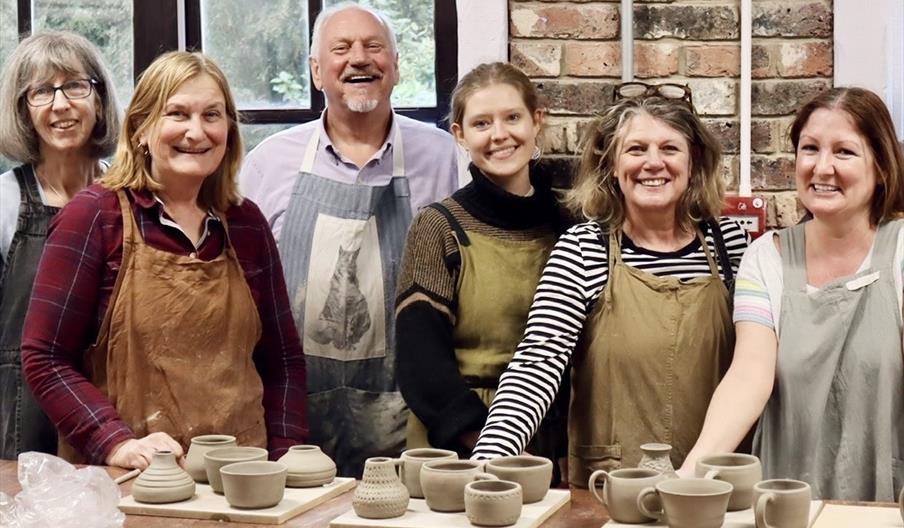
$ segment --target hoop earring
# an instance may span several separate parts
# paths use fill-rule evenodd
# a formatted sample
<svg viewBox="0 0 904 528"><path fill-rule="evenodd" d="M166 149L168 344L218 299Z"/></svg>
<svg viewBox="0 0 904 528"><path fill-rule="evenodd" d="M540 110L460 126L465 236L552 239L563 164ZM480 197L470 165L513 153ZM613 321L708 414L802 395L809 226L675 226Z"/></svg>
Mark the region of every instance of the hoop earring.
<svg viewBox="0 0 904 528"><path fill-rule="evenodd" d="M535 161L541 158L543 153L541 149L538 145L535 145L530 159L534 161Z"/></svg>

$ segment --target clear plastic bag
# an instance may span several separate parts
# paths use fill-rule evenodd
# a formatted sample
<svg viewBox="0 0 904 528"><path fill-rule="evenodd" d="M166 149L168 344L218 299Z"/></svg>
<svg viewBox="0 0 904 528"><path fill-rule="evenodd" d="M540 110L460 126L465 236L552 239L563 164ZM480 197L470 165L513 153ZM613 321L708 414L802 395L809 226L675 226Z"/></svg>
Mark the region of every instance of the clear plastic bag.
<svg viewBox="0 0 904 528"><path fill-rule="evenodd" d="M120 489L102 468L96 467L77 468L55 456L34 452L26 452L18 456L18 480L23 490L13 498L0 492L0 526L7 528L115 528L124 526L125 516L118 508Z"/></svg>

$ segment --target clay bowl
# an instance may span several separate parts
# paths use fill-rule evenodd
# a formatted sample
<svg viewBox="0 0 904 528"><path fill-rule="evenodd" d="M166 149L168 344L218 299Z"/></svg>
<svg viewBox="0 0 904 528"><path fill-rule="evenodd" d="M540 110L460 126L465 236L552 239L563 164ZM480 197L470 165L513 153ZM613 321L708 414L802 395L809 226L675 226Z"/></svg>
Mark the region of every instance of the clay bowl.
<svg viewBox="0 0 904 528"><path fill-rule="evenodd" d="M487 462L485 468L487 473L497 476L500 480L516 482L521 485L523 492L523 500L525 504L541 501L548 492L552 476L552 460L541 457L525 455L496 458Z"/></svg>
<svg viewBox="0 0 904 528"><path fill-rule="evenodd" d="M250 462L241 462L225 465L220 470L224 492L227 501L233 508L258 509L271 507L277 505L283 498L288 470L286 466L278 462L264 461L254 461Z"/></svg>
<svg viewBox="0 0 904 528"><path fill-rule="evenodd" d="M223 466L239 462L259 461L263 461L267 460L268 453L266 449L256 447L244 446L230 447L220 448L209 451L204 455L205 467L209 484L215 493L222 494L224 491L221 478L220 470Z"/></svg>
<svg viewBox="0 0 904 528"><path fill-rule="evenodd" d="M478 526L509 526L515 524L519 519L522 508L522 487L517 483L509 481L495 480L485 480L467 483L464 492L466 514L471 524Z"/></svg>
<svg viewBox="0 0 904 528"><path fill-rule="evenodd" d="M323 453L320 447L312 445L297 445L289 448L286 454L279 458L278 462L285 464L288 468L287 487L316 487L331 483L335 478L337 471L336 465L330 457Z"/></svg>

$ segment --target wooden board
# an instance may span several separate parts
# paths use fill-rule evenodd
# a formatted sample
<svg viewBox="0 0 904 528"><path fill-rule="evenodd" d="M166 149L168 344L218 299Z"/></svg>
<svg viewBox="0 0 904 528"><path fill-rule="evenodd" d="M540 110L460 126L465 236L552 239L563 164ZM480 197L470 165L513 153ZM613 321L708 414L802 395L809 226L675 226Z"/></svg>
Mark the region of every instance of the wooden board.
<svg viewBox="0 0 904 528"><path fill-rule="evenodd" d="M753 509L744 510L726 513L725 520L722 528L755 528L755 521ZM636 528L639 526L654 528L655 527L667 527L667 523L652 523L640 525L618 523L614 521L610 521L603 525L606 528ZM814 519L818 518L823 508L823 501L811 501L810 514L810 520L809 522L812 526ZM845 528L851 528L859 525L850 525Z"/></svg>
<svg viewBox="0 0 904 528"><path fill-rule="evenodd" d="M813 526L813 528L842 528L859 527L882 528L901 528L904 524L900 511L897 507L873 507L827 504Z"/></svg>
<svg viewBox="0 0 904 528"><path fill-rule="evenodd" d="M281 524L294 517L317 506L322 503L355 487L355 480L351 478L337 478L330 484L313 488L286 488L283 500L276 506L263 509L237 509L230 506L223 495L215 494L208 484L196 484L196 495L187 501L167 504L149 504L136 502L130 495L120 499L119 509L127 514L131 514L198 519L266 524Z"/></svg>
<svg viewBox="0 0 904 528"><path fill-rule="evenodd" d="M430 510L423 499L411 499L406 513L400 517L389 519L366 519L358 517L353 511L347 512L330 522L330 528L439 528L471 528L472 526L464 512L456 513L441 513ZM513 528L536 528L570 500L570 492L566 490L550 490L541 502L523 505L521 516Z"/></svg>

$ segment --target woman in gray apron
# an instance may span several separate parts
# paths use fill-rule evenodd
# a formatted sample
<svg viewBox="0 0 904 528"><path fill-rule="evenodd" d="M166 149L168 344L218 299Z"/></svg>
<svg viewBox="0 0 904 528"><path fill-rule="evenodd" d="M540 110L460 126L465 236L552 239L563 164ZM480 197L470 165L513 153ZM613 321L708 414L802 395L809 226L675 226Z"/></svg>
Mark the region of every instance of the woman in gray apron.
<svg viewBox="0 0 904 528"><path fill-rule="evenodd" d="M34 279L51 220L70 199L101 174L104 166L100 159L113 153L119 129L119 110L110 77L95 46L81 36L66 32L36 33L23 40L8 59L0 80L0 154L23 164L0 175L0 337L0 459L14 459L24 450L56 454L57 438L56 430L37 404L21 373L21 335Z"/></svg>
<svg viewBox="0 0 904 528"><path fill-rule="evenodd" d="M734 306L738 337L733 363L710 405L705 426L682 471L691 472L696 459L708 453L733 449L745 431L762 414L754 440L754 453L761 457L765 478L795 478L810 483L815 498L878 501L893 501L904 484L904 367L902 363L902 264L904 249L904 160L890 115L879 96L859 88L835 88L817 96L799 111L789 134L796 149L796 190L811 218L801 224L764 236L752 245L741 266Z"/></svg>
<svg viewBox="0 0 904 528"><path fill-rule="evenodd" d="M571 398L568 426L570 484L586 487L592 470L636 466L641 458L640 445L647 442L671 443L673 464L680 465L699 432L710 397L729 358L733 340L729 306L729 288L734 269L747 245L746 233L731 219L717 220L722 205L723 185L719 175L720 148L695 113L685 86L627 83L616 88L619 100L589 126L577 180L567 202L590 221L570 228L558 241L543 272L529 314L525 334L504 374L474 454L480 458L520 453L533 434L561 384L566 365L571 363Z"/></svg>
<svg viewBox="0 0 904 528"><path fill-rule="evenodd" d="M399 287L396 322L399 386L412 412L408 419L407 448L434 446L469 456L483 425L499 379L522 336L530 304L543 266L564 222L549 176L531 162L540 155L538 143L543 114L535 87L521 71L505 62L479 65L461 79L452 95L452 131L470 156L472 181L447 199L420 212L409 231ZM534 453L555 458L555 438L564 438L564 420L547 428L546 451Z"/></svg>

